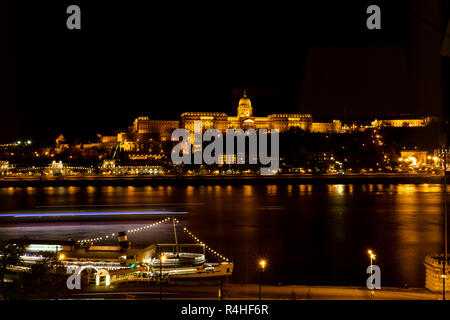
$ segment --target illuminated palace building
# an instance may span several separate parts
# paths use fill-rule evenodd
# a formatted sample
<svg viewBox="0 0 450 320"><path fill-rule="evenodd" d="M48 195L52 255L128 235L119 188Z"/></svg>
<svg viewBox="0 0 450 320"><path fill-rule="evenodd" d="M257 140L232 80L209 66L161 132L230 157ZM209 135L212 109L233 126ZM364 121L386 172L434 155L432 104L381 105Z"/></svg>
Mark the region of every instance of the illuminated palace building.
<svg viewBox="0 0 450 320"><path fill-rule="evenodd" d="M214 128L224 132L228 129L268 129L277 129L281 132L285 131L292 127L298 127L305 131L325 133L328 132L341 132L341 123L338 119L331 122L313 122L311 114L272 114L265 117L258 117L253 115L253 110L252 103L244 91L243 95L238 104L236 116L229 116L222 112L188 112L181 114L180 120L152 120L145 116L138 117L134 120L133 125L128 128L128 132L122 132L118 134L117 141L120 145L120 150L127 152L138 152L163 153L163 142L170 141L173 130L179 128L183 128L193 133L195 121L201 121L203 130Z"/></svg>
<svg viewBox="0 0 450 320"><path fill-rule="evenodd" d="M163 153L162 146L165 142L170 141L173 130L179 128L183 128L193 133L195 121L201 121L203 130L214 128L224 132L228 129L271 129L277 129L282 132L294 127L310 132L317 133L335 133L358 130L363 130L368 127L354 126L350 127L343 125L340 120L334 120L330 122L315 122L310 114L271 114L265 117L254 116L252 104L245 91L238 104L236 116L229 116L225 113L221 112L186 112L180 115L180 120L152 120L145 116L139 117L134 120L133 125L128 128L128 132L122 132L118 134L117 141L120 145L120 150L128 152L140 152ZM400 120L401 126L425 126L428 122L424 119L404 119ZM391 120L377 120L372 123L372 127L377 127L382 125L397 126L397 123L390 123Z"/></svg>
<svg viewBox="0 0 450 320"><path fill-rule="evenodd" d="M340 132L342 123L338 120L328 123L313 122L311 114L272 114L265 117L257 117L253 115L253 110L251 102L244 91L243 97L239 101L236 116L229 116L225 113L207 112L189 112L181 114L180 126L192 132L194 129L194 121L202 121L202 125L203 129L215 128L223 132L228 129L268 129L277 129L281 132L287 130L291 127L297 127L307 131L318 132Z"/></svg>
<svg viewBox="0 0 450 320"><path fill-rule="evenodd" d="M313 122L311 114L272 114L265 117L258 117L253 115L253 110L251 102L244 91L243 97L239 101L236 116L229 116L222 112L188 112L181 114L180 121L151 120L147 117L138 117L129 129L131 133L145 134L156 133L160 135L162 141L170 140L170 136L173 130L177 128L184 128L193 133L195 121L201 121L203 130L214 128L224 132L228 129L269 129L277 129L281 132L285 131L292 127L297 127L306 131L326 133L327 132L341 132L341 123L338 119L331 122Z"/></svg>

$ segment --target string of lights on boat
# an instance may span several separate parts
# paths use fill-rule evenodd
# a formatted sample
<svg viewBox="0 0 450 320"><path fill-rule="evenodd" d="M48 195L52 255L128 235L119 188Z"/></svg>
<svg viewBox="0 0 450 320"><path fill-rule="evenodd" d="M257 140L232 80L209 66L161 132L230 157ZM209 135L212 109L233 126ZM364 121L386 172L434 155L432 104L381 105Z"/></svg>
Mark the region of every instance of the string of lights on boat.
<svg viewBox="0 0 450 320"><path fill-rule="evenodd" d="M202 241L198 237L185 227L184 226L183 230L189 237L197 243L203 245L208 252L208 253L225 262L229 262L229 259L217 251L208 246ZM180 223L180 221L172 216L172 218L168 217L168 218L163 219L148 225L137 228L127 230L127 234L132 234L143 231L146 231L152 228L161 224L169 222L173 219L172 221L176 224ZM102 236L94 238L80 240L76 241L79 243L92 243L100 241L112 239L118 237L118 233L113 233Z"/></svg>
<svg viewBox="0 0 450 320"><path fill-rule="evenodd" d="M197 243L203 245L208 252L212 255L215 256L225 262L227 262L230 260L218 252L214 250L210 247L208 246L202 241L194 234L185 227L183 230L187 235Z"/></svg>
<svg viewBox="0 0 450 320"><path fill-rule="evenodd" d="M135 228L127 230L127 234L132 234L137 232L149 230L149 229L159 225L170 221L170 218L166 218L161 220L160 220L151 224L146 225L138 228ZM99 237L80 240L76 241L79 243L92 243L100 241L112 239L116 237L118 237L118 233L112 233ZM178 223L177 219L173 218L176 223Z"/></svg>

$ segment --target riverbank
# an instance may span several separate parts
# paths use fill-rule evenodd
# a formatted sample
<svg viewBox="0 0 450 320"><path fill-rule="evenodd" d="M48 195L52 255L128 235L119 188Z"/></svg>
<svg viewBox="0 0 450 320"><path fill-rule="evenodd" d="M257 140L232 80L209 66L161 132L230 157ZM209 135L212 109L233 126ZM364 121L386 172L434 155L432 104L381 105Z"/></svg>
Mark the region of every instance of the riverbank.
<svg viewBox="0 0 450 320"><path fill-rule="evenodd" d="M287 184L315 184L319 183L330 184L366 184L370 183L377 184L400 183L410 184L433 183L442 183L443 177L438 175L418 174L384 174L319 175L310 175L306 174L296 175L273 175L269 176L253 175L231 176L212 175L196 176L189 175L181 176L172 175L150 176L144 176L140 175L132 176L105 176L101 175L85 176L36 177L4 177L0 179L0 187L34 187L57 186L74 186L131 185L135 186L144 185L243 185L276 184L280 185Z"/></svg>

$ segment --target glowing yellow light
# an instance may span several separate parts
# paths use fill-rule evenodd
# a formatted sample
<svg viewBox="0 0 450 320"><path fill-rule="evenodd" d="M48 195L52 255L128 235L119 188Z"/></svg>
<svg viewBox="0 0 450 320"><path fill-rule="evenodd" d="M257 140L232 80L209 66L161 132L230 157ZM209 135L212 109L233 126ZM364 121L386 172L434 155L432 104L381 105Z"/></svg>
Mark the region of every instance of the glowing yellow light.
<svg viewBox="0 0 450 320"><path fill-rule="evenodd" d="M411 165L415 166L416 164L417 166L417 159L414 157L410 157L407 159L413 163Z"/></svg>
<svg viewBox="0 0 450 320"><path fill-rule="evenodd" d="M266 261L263 259L259 261L259 264L262 269L264 269L266 265Z"/></svg>
<svg viewBox="0 0 450 320"><path fill-rule="evenodd" d="M59 260L63 260L65 257L65 255L64 254L60 254L59 256Z"/></svg>

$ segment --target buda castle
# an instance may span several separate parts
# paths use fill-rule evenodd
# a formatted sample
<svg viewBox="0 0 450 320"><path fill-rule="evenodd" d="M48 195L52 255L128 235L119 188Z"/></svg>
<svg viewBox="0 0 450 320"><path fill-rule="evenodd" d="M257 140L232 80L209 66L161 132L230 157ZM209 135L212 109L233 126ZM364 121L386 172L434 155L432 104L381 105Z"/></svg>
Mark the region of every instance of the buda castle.
<svg viewBox="0 0 450 320"><path fill-rule="evenodd" d="M299 128L307 132L316 133L335 133L363 131L367 128L394 127L425 127L432 121L431 117L417 118L402 117L401 119L387 119L373 121L370 126L354 123L350 126L342 124L340 120L334 120L330 122L315 122L310 114L271 114L265 117L254 116L252 104L245 91L237 106L237 113L234 117L222 112L186 112L181 115L179 120L152 120L145 116L137 117L127 131L120 132L115 136L101 136L101 141L83 147L113 148L126 152L141 154L144 159L151 154L158 157L163 154L166 147L171 140L172 133L175 129L182 128L194 133L194 122L200 121L204 130L215 128L225 133L227 129L258 129L276 129L281 132L294 128ZM136 159L142 156L133 155Z"/></svg>
<svg viewBox="0 0 450 320"><path fill-rule="evenodd" d="M145 116L138 117L134 120L133 125L128 128L128 132L118 133L117 140L120 144L121 151L137 151L148 148L143 145L149 142L156 144L167 141L170 141L172 132L176 129L183 128L193 133L195 121L201 121L202 125L202 129L206 130L212 128L218 129L224 133L228 129L253 129L257 130L262 129L277 129L281 132L285 131L292 127L296 127L306 131L319 133L336 132L341 132L342 128L341 121L337 120L330 122L313 122L311 114L271 114L266 117L260 117L254 116L252 104L245 91L238 104L236 116L229 116L225 113L221 112L186 112L180 115L180 120L152 120Z"/></svg>
<svg viewBox="0 0 450 320"><path fill-rule="evenodd" d="M252 104L245 91L237 106L237 112L235 116L230 116L222 112L186 112L181 115L179 120L152 120L145 116L141 116L135 119L127 131L121 131L112 136L104 136L98 133L99 141L92 143L75 145L74 149L79 149L86 154L90 154L96 150L112 150L112 159L120 151L128 153L128 158L132 160L145 159L161 159L171 152L173 145L171 138L173 131L180 128L188 130L191 134L191 139L193 143L194 122L201 122L203 130L214 128L225 134L227 129L253 129L257 131L261 129L271 130L276 129L281 133L292 128L298 128L306 132L327 134L328 133L343 133L362 132L368 129L378 129L386 127L398 128L415 127L425 127L437 119L436 117L412 117L408 115L386 117L372 121L369 126L368 119L358 123L342 124L340 120L335 120L328 122L315 122L310 114L270 114L265 117L254 116ZM59 136L56 142L55 152L60 153L70 148L68 143L64 144Z"/></svg>
<svg viewBox="0 0 450 320"><path fill-rule="evenodd" d="M147 117L138 117L134 122L131 131L135 133L147 133L156 132L164 136L178 128L183 128L191 132L194 130L194 121L202 121L202 128L206 130L212 128L214 128L224 132L228 129L267 129L277 129L281 132L285 131L292 127L298 127L305 131L325 133L328 132L341 132L341 123L338 119L331 122L313 122L311 114L271 114L266 117L258 117L253 115L252 104L245 91L238 104L236 116L229 116L222 112L186 112L180 115L180 121L165 121L151 120Z"/></svg>

